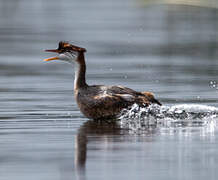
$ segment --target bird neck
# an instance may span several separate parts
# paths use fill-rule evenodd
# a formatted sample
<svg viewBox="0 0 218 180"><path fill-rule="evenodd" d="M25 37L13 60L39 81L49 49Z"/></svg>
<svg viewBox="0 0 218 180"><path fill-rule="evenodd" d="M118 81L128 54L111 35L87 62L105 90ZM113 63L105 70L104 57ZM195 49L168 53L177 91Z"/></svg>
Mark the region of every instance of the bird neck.
<svg viewBox="0 0 218 180"><path fill-rule="evenodd" d="M85 61L84 54L83 52L79 52L78 56L77 61L75 64L75 73L74 86L74 90L77 90L81 88L86 87L88 86L86 82L86 77L85 79L86 71L86 65Z"/></svg>

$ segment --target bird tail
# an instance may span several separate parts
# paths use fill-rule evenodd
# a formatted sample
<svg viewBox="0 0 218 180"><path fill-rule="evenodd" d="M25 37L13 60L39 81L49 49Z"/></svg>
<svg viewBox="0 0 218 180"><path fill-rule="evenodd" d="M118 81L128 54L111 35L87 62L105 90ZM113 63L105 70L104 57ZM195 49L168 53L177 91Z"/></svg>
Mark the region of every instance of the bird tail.
<svg viewBox="0 0 218 180"><path fill-rule="evenodd" d="M156 99L155 98L153 94L154 93L148 92L140 92L145 96L146 96L147 99L152 103L157 104L161 106L162 104Z"/></svg>

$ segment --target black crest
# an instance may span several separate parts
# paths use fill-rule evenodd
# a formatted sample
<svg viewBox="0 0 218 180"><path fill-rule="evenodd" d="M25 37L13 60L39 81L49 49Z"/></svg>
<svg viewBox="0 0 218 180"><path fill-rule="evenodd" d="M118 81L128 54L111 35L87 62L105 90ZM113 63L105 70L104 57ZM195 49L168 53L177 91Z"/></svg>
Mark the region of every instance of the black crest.
<svg viewBox="0 0 218 180"><path fill-rule="evenodd" d="M68 42L64 41L60 41L59 44L58 50L61 52L70 51L82 52L86 52L86 49L81 47L76 46Z"/></svg>

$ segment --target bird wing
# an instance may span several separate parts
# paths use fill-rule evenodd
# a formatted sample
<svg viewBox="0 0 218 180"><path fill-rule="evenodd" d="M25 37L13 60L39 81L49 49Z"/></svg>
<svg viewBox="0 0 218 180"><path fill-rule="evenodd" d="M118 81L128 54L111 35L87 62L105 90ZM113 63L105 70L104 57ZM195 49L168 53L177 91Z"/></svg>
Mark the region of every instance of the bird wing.
<svg viewBox="0 0 218 180"><path fill-rule="evenodd" d="M101 89L101 93L99 93L93 96L93 97L97 104L106 104L114 106L126 106L124 107L134 104L132 103L146 104L150 104L148 99L145 95L140 92L135 91L129 88L128 88L121 86L99 86L99 89Z"/></svg>
<svg viewBox="0 0 218 180"><path fill-rule="evenodd" d="M96 103L100 103L100 102L104 104L106 103L113 104L124 104L128 103L129 105L129 103L134 101L135 97L133 95L129 94L123 94L113 93L106 91L103 92L103 93L96 95L93 97L96 102Z"/></svg>
<svg viewBox="0 0 218 180"><path fill-rule="evenodd" d="M113 94L126 94L134 96L140 95L142 93L133 90L129 88L121 86L109 86L107 89L107 91Z"/></svg>
<svg viewBox="0 0 218 180"><path fill-rule="evenodd" d="M136 102L138 101L140 104L140 102L144 104L148 104L152 103L160 105L162 105L154 96L154 94L150 92L138 92L126 87L120 86L110 86L107 90L113 94L118 94L116 95L120 96L125 99L130 101L132 100Z"/></svg>

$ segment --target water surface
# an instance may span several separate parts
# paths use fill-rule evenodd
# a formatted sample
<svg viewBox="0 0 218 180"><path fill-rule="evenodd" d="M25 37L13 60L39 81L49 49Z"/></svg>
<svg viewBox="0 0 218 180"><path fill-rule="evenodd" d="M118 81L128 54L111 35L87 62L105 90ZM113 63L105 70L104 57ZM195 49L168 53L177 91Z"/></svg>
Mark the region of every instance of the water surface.
<svg viewBox="0 0 218 180"><path fill-rule="evenodd" d="M168 107L184 104L189 107L190 104L218 107L217 98L217 71L218 67L217 54L217 10L212 8L158 5L146 6L141 0L113 1L100 0L88 1L36 1L18 0L10 1L2 0L0 4L0 130L0 179L5 180L18 179L27 180L108 179L167 179L215 179L218 174L217 170L218 166L218 134L216 118L209 118L201 124L182 124L178 126L174 124L160 123L154 124L145 128L139 132L123 128L118 124L107 122L97 123L89 120L80 113L73 97L73 80L74 74L71 66L63 63L46 63L41 60L51 55L43 52L44 49L57 47L58 40L69 40L88 49L86 56L88 69L87 76L89 84L123 85L141 91L153 91L163 104Z"/></svg>

